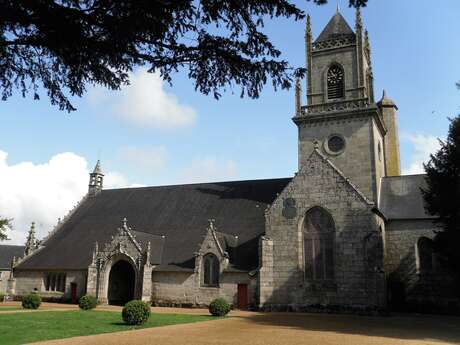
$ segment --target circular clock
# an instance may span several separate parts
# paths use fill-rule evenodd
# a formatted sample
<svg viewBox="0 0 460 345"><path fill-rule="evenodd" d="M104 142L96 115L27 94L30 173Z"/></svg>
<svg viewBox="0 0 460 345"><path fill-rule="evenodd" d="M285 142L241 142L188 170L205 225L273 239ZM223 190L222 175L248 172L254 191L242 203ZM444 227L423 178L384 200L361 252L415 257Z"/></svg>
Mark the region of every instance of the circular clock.
<svg viewBox="0 0 460 345"><path fill-rule="evenodd" d="M338 66L333 66L329 69L327 79L328 83L333 85L337 85L342 83L344 78L344 73L342 69Z"/></svg>

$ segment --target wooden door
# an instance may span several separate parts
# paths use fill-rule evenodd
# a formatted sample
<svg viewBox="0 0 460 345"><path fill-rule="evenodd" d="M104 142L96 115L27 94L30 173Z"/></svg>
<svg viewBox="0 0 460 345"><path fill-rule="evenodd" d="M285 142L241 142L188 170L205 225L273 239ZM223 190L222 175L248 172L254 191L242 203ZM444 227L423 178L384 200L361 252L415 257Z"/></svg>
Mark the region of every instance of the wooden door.
<svg viewBox="0 0 460 345"><path fill-rule="evenodd" d="M248 305L248 285L246 284L238 284L238 308L243 310L247 309Z"/></svg>
<svg viewBox="0 0 460 345"><path fill-rule="evenodd" d="M73 304L77 303L77 285L76 283L72 283L70 284L71 288L71 300Z"/></svg>

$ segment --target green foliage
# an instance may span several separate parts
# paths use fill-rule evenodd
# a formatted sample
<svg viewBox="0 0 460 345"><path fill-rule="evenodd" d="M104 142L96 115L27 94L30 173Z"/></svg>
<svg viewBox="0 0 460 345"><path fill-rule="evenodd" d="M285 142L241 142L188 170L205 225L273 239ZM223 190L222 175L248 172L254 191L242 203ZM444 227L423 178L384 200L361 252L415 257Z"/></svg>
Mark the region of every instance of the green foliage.
<svg viewBox="0 0 460 345"><path fill-rule="evenodd" d="M12 227L11 220L12 219L0 218L0 241L6 240L8 239L7 232L9 229L10 231Z"/></svg>
<svg viewBox="0 0 460 345"><path fill-rule="evenodd" d="M305 16L304 12L289 0L266 0L244 1L227 0L171 1L150 1L56 0L44 1L16 0L0 2L1 23L0 28L0 53L2 60L0 67L0 92L3 100L7 99L17 90L24 96L31 93L34 99L40 99L39 88L44 87L52 104L70 112L75 110L69 99L69 95L81 97L85 93L88 84L99 85L115 91L129 82L128 72L139 66L147 66L150 72L159 72L165 81L170 82L178 69L185 69L189 78L194 81L196 90L220 98L220 90L239 86L242 94L255 99L269 80L275 88L290 88L294 78L305 74L304 68L294 69L287 61L280 59L281 53L263 32L264 21L280 17L301 21ZM350 6L364 6L368 0L349 0ZM317 4L324 4L328 0L311 0Z"/></svg>
<svg viewBox="0 0 460 345"><path fill-rule="evenodd" d="M441 146L440 150L431 156L429 162L425 165L427 188L422 190L426 209L429 214L438 217L436 221L440 228L436 233L434 239L434 248L443 262L452 268L458 273L460 269L460 252L457 247L460 242L460 134L460 116L450 120L451 121L446 142L441 142Z"/></svg>
<svg viewBox="0 0 460 345"><path fill-rule="evenodd" d="M4 302L5 294L0 293L0 303Z"/></svg>
<svg viewBox="0 0 460 345"><path fill-rule="evenodd" d="M41 296L35 293L30 293L32 294L27 295L22 298L22 307L26 309L38 309L41 304Z"/></svg>
<svg viewBox="0 0 460 345"><path fill-rule="evenodd" d="M89 295L83 295L79 300L79 308L83 310L90 310L96 308L98 304L97 298L95 296Z"/></svg>
<svg viewBox="0 0 460 345"><path fill-rule="evenodd" d="M209 312L214 316L223 316L227 315L230 311L231 310L231 306L225 299L221 298L217 298L210 303L209 308Z"/></svg>
<svg viewBox="0 0 460 345"><path fill-rule="evenodd" d="M130 325L140 325L145 323L149 319L151 312L150 306L148 303L138 300L133 300L127 303L126 303L122 311L122 317L124 322Z"/></svg>

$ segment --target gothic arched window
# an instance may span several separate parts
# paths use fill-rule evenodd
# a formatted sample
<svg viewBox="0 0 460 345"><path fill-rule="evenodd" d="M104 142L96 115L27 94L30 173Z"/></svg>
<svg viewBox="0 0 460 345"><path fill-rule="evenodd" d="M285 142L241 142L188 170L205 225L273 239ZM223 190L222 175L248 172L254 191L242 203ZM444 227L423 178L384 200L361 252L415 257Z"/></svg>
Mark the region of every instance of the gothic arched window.
<svg viewBox="0 0 460 345"><path fill-rule="evenodd" d="M213 286L215 287L219 285L219 276L220 272L219 261L217 257L213 254L206 254L203 259L203 285L206 286Z"/></svg>
<svg viewBox="0 0 460 345"><path fill-rule="evenodd" d="M327 75L327 91L328 99L339 99L345 97L344 78L344 71L342 67L338 65L334 65L329 68Z"/></svg>
<svg viewBox="0 0 460 345"><path fill-rule="evenodd" d="M426 237L420 237L417 242L416 247L416 263L417 273L427 273L433 271L433 244L432 240Z"/></svg>
<svg viewBox="0 0 460 345"><path fill-rule="evenodd" d="M332 216L324 209L320 207L313 207L306 214L304 225L304 248L305 278L308 280L330 280L334 279L334 254L335 232L335 226Z"/></svg>

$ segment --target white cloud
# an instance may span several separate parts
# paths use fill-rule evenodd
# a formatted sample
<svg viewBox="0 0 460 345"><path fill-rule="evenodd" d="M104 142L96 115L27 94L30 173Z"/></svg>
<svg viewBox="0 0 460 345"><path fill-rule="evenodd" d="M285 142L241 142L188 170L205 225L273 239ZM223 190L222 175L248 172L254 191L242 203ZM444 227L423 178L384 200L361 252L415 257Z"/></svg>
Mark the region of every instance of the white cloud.
<svg viewBox="0 0 460 345"><path fill-rule="evenodd" d="M7 161L7 153L0 150L0 217L13 218L13 230L9 234L11 240L6 243L23 244L32 221L36 222L37 233L40 238L46 235L53 227L59 218L63 217L87 192L89 176L88 164L85 158L70 152L62 153L55 155L47 162L40 164L35 164L31 162L21 162L10 166ZM123 175L116 172L109 172L105 174L104 188L111 188L131 186Z"/></svg>
<svg viewBox="0 0 460 345"><path fill-rule="evenodd" d="M167 152L166 148L162 146L156 147L147 147L141 148L139 147L130 146L126 147L122 147L119 152L120 158L131 166L139 168L143 170L153 171L157 171L163 168L167 157Z"/></svg>
<svg viewBox="0 0 460 345"><path fill-rule="evenodd" d="M183 171L179 178L181 182L186 183L221 181L230 180L234 179L238 177L236 164L233 160L219 161L212 157L205 158L192 161L191 165Z"/></svg>
<svg viewBox="0 0 460 345"><path fill-rule="evenodd" d="M411 158L410 163L407 168L403 170L403 174L423 174L424 172L423 163L427 163L430 157L430 154L434 153L440 148L439 139L431 135L421 134L402 134L402 140L410 143L413 149Z"/></svg>
<svg viewBox="0 0 460 345"><path fill-rule="evenodd" d="M164 129L169 129L187 126L194 123L196 116L196 112L192 107L180 104L178 99L174 94L166 92L163 87L164 82L158 73L148 73L146 69L142 68L130 74L130 85L123 88L118 92L111 92L104 89L98 88L91 90L89 94L89 99L91 103L111 107L114 113L122 118L140 126Z"/></svg>

